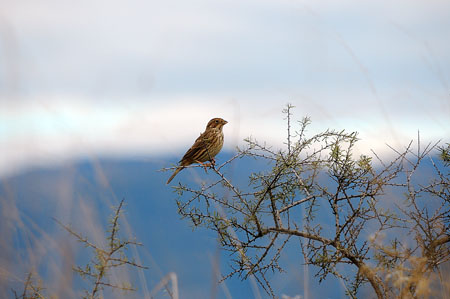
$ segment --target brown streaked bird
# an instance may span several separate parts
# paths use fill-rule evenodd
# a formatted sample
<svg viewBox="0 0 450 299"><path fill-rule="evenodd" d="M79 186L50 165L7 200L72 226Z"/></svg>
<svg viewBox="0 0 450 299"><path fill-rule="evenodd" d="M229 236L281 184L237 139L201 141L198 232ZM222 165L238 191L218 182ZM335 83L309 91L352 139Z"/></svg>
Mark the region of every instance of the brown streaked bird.
<svg viewBox="0 0 450 299"><path fill-rule="evenodd" d="M209 161L213 164L215 163L214 157L219 153L222 148L224 142L223 127L228 122L220 118L212 118L208 123L205 130L196 140L192 147L188 150L180 161L178 166L172 175L168 180L166 184L169 184L174 177L182 170L187 166L192 164L197 163L201 164L205 166L204 162Z"/></svg>

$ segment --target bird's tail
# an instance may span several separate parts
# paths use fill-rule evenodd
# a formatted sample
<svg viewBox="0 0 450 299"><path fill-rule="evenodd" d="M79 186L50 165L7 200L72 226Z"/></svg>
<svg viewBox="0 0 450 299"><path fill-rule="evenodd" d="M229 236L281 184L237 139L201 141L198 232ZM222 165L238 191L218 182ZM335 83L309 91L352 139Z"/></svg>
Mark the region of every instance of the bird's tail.
<svg viewBox="0 0 450 299"><path fill-rule="evenodd" d="M169 184L176 175L183 169L185 168L183 166L179 166L174 172L170 178L168 180L166 184Z"/></svg>

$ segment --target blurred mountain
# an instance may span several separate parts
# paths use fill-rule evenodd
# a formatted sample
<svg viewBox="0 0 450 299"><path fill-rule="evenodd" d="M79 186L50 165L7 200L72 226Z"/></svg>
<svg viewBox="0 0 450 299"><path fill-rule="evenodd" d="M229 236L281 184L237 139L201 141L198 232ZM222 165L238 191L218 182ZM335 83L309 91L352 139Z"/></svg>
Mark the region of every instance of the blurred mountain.
<svg viewBox="0 0 450 299"><path fill-rule="evenodd" d="M74 230L97 242L103 242L108 218L112 212L111 207L124 198L125 202L124 214L126 219L120 228L125 236L136 238L144 246L128 253L150 269L143 271L143 278L132 269L128 276L139 290L134 294L126 294L138 298L150 290L169 272L177 273L181 298L228 298L229 293L234 298L250 298L255 296L250 282L234 278L216 286L218 268L213 265L220 265L221 273L226 273L228 254L219 250L215 233L202 229L193 229L187 220L180 219L175 201L177 197L172 187L180 182L206 179L214 174L210 171L206 174L202 168L184 169L169 185L164 184L171 172L158 172L161 168L169 166L168 160L176 162L177 158L162 160L152 158L120 159L88 159L50 169L36 169L20 175L1 179L0 190L1 217L0 224L1 243L0 260L5 273L12 279L2 280L0 292L11 293L11 288L22 290L26 272L36 269L51 295L53 291L62 296L80 296L80 291L68 291L60 286L62 277L69 276L71 281L65 283L73 290L88 286L78 276L71 273L71 265L86 263L89 251L78 243L56 223L54 219L71 226ZM276 279L280 291L291 296L302 293L302 267L298 256L293 271ZM252 159L235 161L225 172L234 182L243 181L248 171L267 167ZM218 162L226 160L231 155L222 154ZM124 294L119 292L112 295L120 297ZM261 288L261 296L266 296Z"/></svg>
<svg viewBox="0 0 450 299"><path fill-rule="evenodd" d="M187 219L180 219L175 201L177 196L172 187L180 181L194 183L210 179L215 175L211 170L206 174L202 168L185 169L168 185L164 184L171 173L158 171L178 158L162 159L148 157L128 159L88 159L48 169L37 169L12 177L0 179L0 261L3 277L0 281L0 293L12 295L11 288L22 290L26 272L33 270L38 272L49 294L55 293L61 297L80 297L82 288L88 285L70 270L73 264L82 265L88 261L90 252L80 244L56 223L54 219L71 226L74 230L100 244L105 242L108 217L121 199L125 199L124 217L121 222L121 231L124 237L135 238L144 245L128 252L131 257L149 268L140 273L133 269L125 270L125 277L139 290L135 293L127 293L126 298L140 298L149 293L165 275L171 272L177 273L180 298L239 298L250 298L257 297L250 280L242 281L237 277L217 286L217 266L223 274L228 273L228 254L219 249L215 233L201 228L193 229ZM310 296L338 298L344 296L345 290L337 279L328 279L319 285L313 276L315 269L310 267L309 273L305 273L298 242L291 242L292 246L288 246L280 262L286 267L287 273L273 275L273 283L278 295L286 294L292 297L304 293L304 284L308 285ZM239 159L223 170L232 182L245 187L247 175L252 171L265 169L269 166L254 159ZM426 163L420 177L426 178L431 165ZM225 161L232 155L225 153L218 156L218 163ZM107 297L121 298L124 293L116 292ZM164 290L159 292L157 298L168 296ZM260 288L261 297L266 298L264 291Z"/></svg>

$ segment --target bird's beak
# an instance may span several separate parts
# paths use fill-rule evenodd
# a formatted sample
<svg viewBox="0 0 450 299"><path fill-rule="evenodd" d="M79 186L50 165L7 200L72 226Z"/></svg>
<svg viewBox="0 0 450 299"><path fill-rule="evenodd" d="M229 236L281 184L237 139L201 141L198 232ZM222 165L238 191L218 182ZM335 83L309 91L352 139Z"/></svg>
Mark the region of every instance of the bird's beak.
<svg viewBox="0 0 450 299"><path fill-rule="evenodd" d="M223 123L224 125L228 123L228 121L224 120L223 119Z"/></svg>

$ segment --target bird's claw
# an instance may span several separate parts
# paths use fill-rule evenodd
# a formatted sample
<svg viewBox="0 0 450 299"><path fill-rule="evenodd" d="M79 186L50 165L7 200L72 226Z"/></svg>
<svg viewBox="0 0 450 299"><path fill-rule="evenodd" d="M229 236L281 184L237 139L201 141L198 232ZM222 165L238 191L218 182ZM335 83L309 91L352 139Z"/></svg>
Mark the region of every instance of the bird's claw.
<svg viewBox="0 0 450 299"><path fill-rule="evenodd" d="M199 161L195 161L199 164L204 168L206 174L207 172L207 168L210 167L212 168L215 164L215 161L211 161L211 163L204 163Z"/></svg>
<svg viewBox="0 0 450 299"><path fill-rule="evenodd" d="M211 162L210 165L215 166L215 162L216 164L215 159L216 158L213 158L209 161Z"/></svg>

